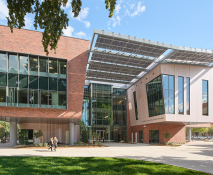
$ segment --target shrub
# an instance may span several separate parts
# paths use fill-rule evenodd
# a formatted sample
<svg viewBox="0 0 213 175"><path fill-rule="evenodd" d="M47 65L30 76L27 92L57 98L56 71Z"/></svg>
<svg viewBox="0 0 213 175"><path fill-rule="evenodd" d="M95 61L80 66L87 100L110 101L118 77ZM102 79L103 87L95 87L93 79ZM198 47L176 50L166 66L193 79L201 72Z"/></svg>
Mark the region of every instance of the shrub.
<svg viewBox="0 0 213 175"><path fill-rule="evenodd" d="M78 145L81 146L82 144L81 140L80 142L79 140Z"/></svg>
<svg viewBox="0 0 213 175"><path fill-rule="evenodd" d="M169 145L169 143L167 142L164 143L167 145Z"/></svg>
<svg viewBox="0 0 213 175"><path fill-rule="evenodd" d="M130 143L131 141L132 140L128 140L127 138L127 143Z"/></svg>
<svg viewBox="0 0 213 175"><path fill-rule="evenodd" d="M101 146L101 142L98 142L98 146Z"/></svg>
<svg viewBox="0 0 213 175"><path fill-rule="evenodd" d="M89 142L88 141L87 136L88 134L86 130L83 130L82 133L82 141L85 143Z"/></svg>
<svg viewBox="0 0 213 175"><path fill-rule="evenodd" d="M176 145L173 141L171 144L172 146Z"/></svg>
<svg viewBox="0 0 213 175"><path fill-rule="evenodd" d="M43 145L43 143L39 143L39 146L42 147Z"/></svg>
<svg viewBox="0 0 213 175"><path fill-rule="evenodd" d="M34 146L37 147L40 145L36 143Z"/></svg>
<svg viewBox="0 0 213 175"><path fill-rule="evenodd" d="M67 149L67 144L66 147Z"/></svg>
<svg viewBox="0 0 213 175"><path fill-rule="evenodd" d="M48 143L44 143L44 146L47 147L48 147Z"/></svg>
<svg viewBox="0 0 213 175"><path fill-rule="evenodd" d="M76 142L75 141L74 146L77 146L79 144Z"/></svg>

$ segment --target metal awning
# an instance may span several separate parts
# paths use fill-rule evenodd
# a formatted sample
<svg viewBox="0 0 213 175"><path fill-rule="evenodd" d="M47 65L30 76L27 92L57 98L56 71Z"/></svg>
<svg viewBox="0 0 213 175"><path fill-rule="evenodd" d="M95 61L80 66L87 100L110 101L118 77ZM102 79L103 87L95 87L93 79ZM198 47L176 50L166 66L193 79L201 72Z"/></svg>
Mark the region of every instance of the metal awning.
<svg viewBox="0 0 213 175"><path fill-rule="evenodd" d="M95 29L94 32L89 51L89 57L87 71L86 76L86 80L100 81L107 82L116 83L127 84L127 88L148 72L161 63L184 64L192 65L213 66L213 51L211 50L198 49L179 46L175 46L170 44L166 44L138 38L114 33Z"/></svg>

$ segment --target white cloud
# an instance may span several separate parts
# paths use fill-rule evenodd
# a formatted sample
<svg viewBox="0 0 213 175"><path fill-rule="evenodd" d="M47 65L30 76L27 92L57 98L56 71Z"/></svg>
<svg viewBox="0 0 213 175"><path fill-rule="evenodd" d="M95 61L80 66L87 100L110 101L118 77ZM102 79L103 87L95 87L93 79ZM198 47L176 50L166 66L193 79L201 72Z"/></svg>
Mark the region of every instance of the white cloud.
<svg viewBox="0 0 213 175"><path fill-rule="evenodd" d="M68 26L67 29L63 29L64 36L68 36L71 37L74 30L74 28L70 26Z"/></svg>
<svg viewBox="0 0 213 175"><path fill-rule="evenodd" d="M62 5L62 9L65 9L70 7L71 5L71 0L68 0L67 4L66 2L66 7L63 7Z"/></svg>
<svg viewBox="0 0 213 175"><path fill-rule="evenodd" d="M115 14L119 14L119 13L121 9L121 4L123 1L124 0L120 0L120 2L119 0L115 7Z"/></svg>
<svg viewBox="0 0 213 175"><path fill-rule="evenodd" d="M33 23L33 19L29 17L25 16L25 27L23 28L28 29L30 29L32 27Z"/></svg>
<svg viewBox="0 0 213 175"><path fill-rule="evenodd" d="M85 21L84 19L88 16L89 12L89 8L87 7L83 8L82 7L80 14L79 12L79 16L74 19L76 19L84 23L87 29L88 28L89 28L91 24L90 23L89 21ZM70 16L73 17L74 17L74 14L72 13L72 9L70 12Z"/></svg>
<svg viewBox="0 0 213 175"><path fill-rule="evenodd" d="M0 19L7 19L5 18L9 16L9 11L6 4L4 0L0 0Z"/></svg>
<svg viewBox="0 0 213 175"><path fill-rule="evenodd" d="M132 12L129 11L129 9L126 9L126 14L129 16L133 17L139 15L139 14L144 12L146 9L146 7L142 5L142 3L143 2L139 1L136 7L135 4L131 4L130 7L130 9L134 9L134 11Z"/></svg>
<svg viewBox="0 0 213 175"><path fill-rule="evenodd" d="M86 39L87 37L85 33L81 31L75 34L77 36L75 37L82 38Z"/></svg>
<svg viewBox="0 0 213 175"><path fill-rule="evenodd" d="M118 15L116 18L113 17L108 21L107 26L110 31L111 27L110 27L112 24L112 27L116 27L117 24L121 25L120 24L121 19Z"/></svg>

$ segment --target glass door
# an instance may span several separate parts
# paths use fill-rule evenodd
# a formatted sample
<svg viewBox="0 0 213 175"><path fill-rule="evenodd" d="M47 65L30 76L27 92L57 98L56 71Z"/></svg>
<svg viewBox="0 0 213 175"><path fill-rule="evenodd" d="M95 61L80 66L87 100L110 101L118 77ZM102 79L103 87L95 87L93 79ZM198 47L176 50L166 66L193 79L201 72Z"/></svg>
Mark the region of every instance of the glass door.
<svg viewBox="0 0 213 175"><path fill-rule="evenodd" d="M149 143L159 143L159 130L149 130Z"/></svg>
<svg viewBox="0 0 213 175"><path fill-rule="evenodd" d="M143 130L139 130L139 143L143 143Z"/></svg>
<svg viewBox="0 0 213 175"><path fill-rule="evenodd" d="M8 106L17 106L17 88L8 88Z"/></svg>

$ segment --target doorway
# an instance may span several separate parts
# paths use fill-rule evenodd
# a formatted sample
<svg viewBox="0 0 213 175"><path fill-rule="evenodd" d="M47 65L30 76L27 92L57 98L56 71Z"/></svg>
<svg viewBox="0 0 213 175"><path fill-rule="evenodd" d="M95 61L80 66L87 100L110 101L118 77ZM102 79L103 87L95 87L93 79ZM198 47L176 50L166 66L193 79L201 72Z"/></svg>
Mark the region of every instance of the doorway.
<svg viewBox="0 0 213 175"><path fill-rule="evenodd" d="M102 138L104 137L104 130L96 130L96 133L99 133L99 141L103 139Z"/></svg>
<svg viewBox="0 0 213 175"><path fill-rule="evenodd" d="M143 143L143 130L139 130L139 143Z"/></svg>
<svg viewBox="0 0 213 175"><path fill-rule="evenodd" d="M159 143L159 130L149 130L149 143Z"/></svg>
<svg viewBox="0 0 213 175"><path fill-rule="evenodd" d="M22 144L26 144L24 145L29 144L33 144L33 129L21 129L21 131L19 133L19 143Z"/></svg>

